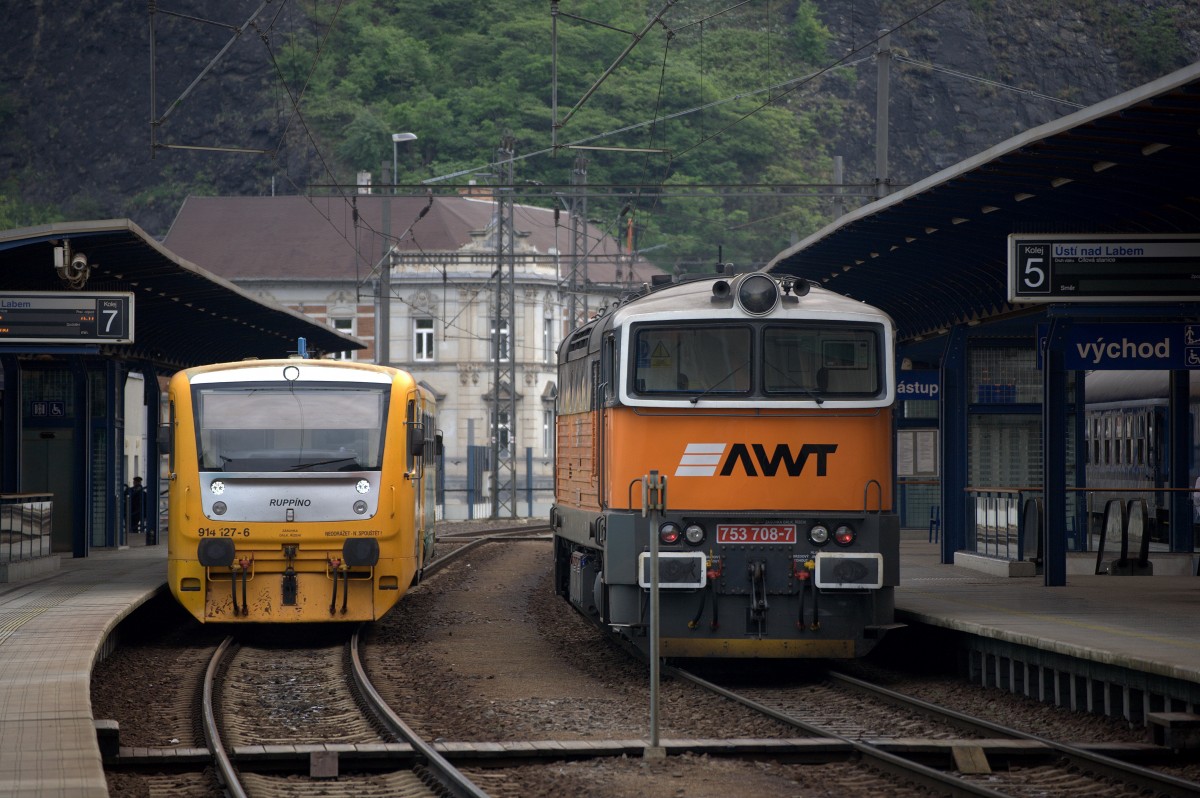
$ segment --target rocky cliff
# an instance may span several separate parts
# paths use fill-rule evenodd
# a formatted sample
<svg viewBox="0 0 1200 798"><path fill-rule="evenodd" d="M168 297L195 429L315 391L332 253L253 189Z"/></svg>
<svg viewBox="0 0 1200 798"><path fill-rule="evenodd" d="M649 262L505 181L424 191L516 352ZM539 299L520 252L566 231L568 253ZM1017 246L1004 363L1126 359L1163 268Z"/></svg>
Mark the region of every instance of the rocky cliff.
<svg viewBox="0 0 1200 798"><path fill-rule="evenodd" d="M183 0L167 5L90 0L6 4L0 12L0 176L0 227L50 220L127 217L161 237L186 195L297 193L319 178L330 147L314 147L307 130L290 119L290 100L280 88L273 60L291 29L312 24L305 11L315 5L273 0L252 25L233 36L259 4L240 0ZM870 182L874 175L875 66L871 42L880 28L894 29L891 79L889 173L894 184L911 183L1027 129L1102 100L1200 58L1200 5L1191 0L926 0L817 0L822 19L833 35L830 58L861 63L832 70L796 93L817 92L836 99L837 111L822 122L830 153L845 156L848 182ZM152 149L152 140L160 144L263 150L260 154L217 152L204 149ZM189 87L225 46L229 49L189 93ZM328 164L349 181L352 170ZM152 69L151 18L155 27Z"/></svg>

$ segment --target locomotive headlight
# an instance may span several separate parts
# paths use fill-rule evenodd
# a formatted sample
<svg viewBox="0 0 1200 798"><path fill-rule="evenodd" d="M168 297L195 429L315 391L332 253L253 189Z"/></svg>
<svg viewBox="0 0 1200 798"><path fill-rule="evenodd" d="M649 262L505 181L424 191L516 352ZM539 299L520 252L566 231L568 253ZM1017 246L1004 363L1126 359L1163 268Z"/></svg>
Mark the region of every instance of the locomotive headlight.
<svg viewBox="0 0 1200 798"><path fill-rule="evenodd" d="M760 274L751 274L741 279L737 292L738 304L748 313L755 315L765 315L775 308L779 300L779 289L773 278Z"/></svg>
<svg viewBox="0 0 1200 798"><path fill-rule="evenodd" d="M210 491L215 495L222 495L225 489L225 485L223 481L219 480L214 480L210 485Z"/></svg>
<svg viewBox="0 0 1200 798"><path fill-rule="evenodd" d="M367 509L367 504L364 500L359 500L354 503L353 508L354 512L361 515L366 513Z"/></svg>
<svg viewBox="0 0 1200 798"><path fill-rule="evenodd" d="M222 501L218 501L213 504L212 508L214 515L224 515L227 510L227 505Z"/></svg>
<svg viewBox="0 0 1200 798"><path fill-rule="evenodd" d="M834 534L834 538L836 543L841 546L848 546L853 543L856 537L855 531L849 526L844 524L837 527Z"/></svg>
<svg viewBox="0 0 1200 798"><path fill-rule="evenodd" d="M698 545L704 542L706 535L704 527L696 523L692 523L687 526L684 531L684 535L687 542L692 545Z"/></svg>
<svg viewBox="0 0 1200 798"><path fill-rule="evenodd" d="M809 531L808 535L811 542L817 545L823 545L829 541L829 530L823 525L818 524L812 527Z"/></svg>
<svg viewBox="0 0 1200 798"><path fill-rule="evenodd" d="M660 542L667 544L673 544L679 541L682 533L679 525L672 522L666 522L661 525L659 530Z"/></svg>
<svg viewBox="0 0 1200 798"><path fill-rule="evenodd" d="M357 482L355 487L357 492L361 494L365 494L369 492L371 488L369 481L362 479Z"/></svg>

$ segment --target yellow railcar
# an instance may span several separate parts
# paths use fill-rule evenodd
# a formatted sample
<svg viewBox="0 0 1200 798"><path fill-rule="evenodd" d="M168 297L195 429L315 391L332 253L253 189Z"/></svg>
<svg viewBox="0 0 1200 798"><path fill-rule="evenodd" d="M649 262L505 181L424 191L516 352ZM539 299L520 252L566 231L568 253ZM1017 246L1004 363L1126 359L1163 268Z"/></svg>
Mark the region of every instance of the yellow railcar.
<svg viewBox="0 0 1200 798"><path fill-rule="evenodd" d="M168 532L168 584L175 598L201 622L350 622L377 620L398 601L434 554L435 472L440 446L434 398L409 372L353 361L292 358L207 365L178 372L169 383L170 441Z"/></svg>
<svg viewBox="0 0 1200 798"><path fill-rule="evenodd" d="M667 657L862 657L894 623L893 589L899 582L899 531L892 490L895 362L892 319L877 309L796 280L760 272L728 277L714 275L656 288L623 302L574 332L559 349L554 526L556 591L590 618L646 651L649 647L652 542L657 538L660 598L659 651ZM653 473L665 478L665 509L653 514L643 506L642 479Z"/></svg>

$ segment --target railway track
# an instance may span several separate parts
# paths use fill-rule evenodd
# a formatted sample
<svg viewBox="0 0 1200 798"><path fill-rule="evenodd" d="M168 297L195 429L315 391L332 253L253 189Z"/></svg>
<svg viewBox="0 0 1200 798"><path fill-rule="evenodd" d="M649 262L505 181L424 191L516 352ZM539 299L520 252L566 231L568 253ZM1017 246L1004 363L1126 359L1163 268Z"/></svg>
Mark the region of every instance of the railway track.
<svg viewBox="0 0 1200 798"><path fill-rule="evenodd" d="M426 574L441 574L413 591L394 617L362 630L370 637L367 670L408 725L434 744L425 753L374 711L361 711L356 705L382 701L348 677L338 686L328 677L359 657L334 646L307 647L318 684L303 697L293 678L308 666L295 660L282 667L252 659L223 671L239 680L233 692L275 705L277 716L254 722L253 737L226 733L225 756L253 797L292 794L427 795L436 779L425 770L438 754L469 777L477 795L498 798L594 790L619 797L648 794L663 786L727 784L742 794L805 794L809 786L848 796L1005 795L1085 795L1091 798L1140 794L1129 775L1104 776L1095 763L1073 764L1048 743L925 707L898 712L891 698L865 698L846 680L831 676L826 684L805 684L790 708L778 688L738 691L777 714L705 698L700 686L680 675L663 684L667 695L666 759L646 770L644 671L560 605L536 597L549 592L545 548L525 539L544 540L540 527L504 527L451 536L465 545L428 567ZM181 749L158 757L160 763L197 772L216 748L197 741L192 752ZM1200 786L1167 782L1145 783L1145 795L1192 795ZM964 765L982 759L998 772L973 776L954 773L956 753ZM338 720L326 732L302 713L315 707ZM337 781L313 778L312 768L329 765L335 756ZM539 617L539 634L519 621L532 613ZM188 795L210 797L226 790L214 786ZM407 782L382 781L405 769ZM315 730L310 738L296 736L301 726ZM696 725L694 715L706 715L708 722Z"/></svg>
<svg viewBox="0 0 1200 798"><path fill-rule="evenodd" d="M273 649L240 647L230 637L219 646L206 670L203 692L204 737L222 788L231 798L252 798L320 794L326 796L454 796L458 798L486 798L486 794L394 715L379 697L362 668L357 631L340 652L336 647ZM353 759L357 771L345 772L339 762L343 756ZM380 754L373 768L364 767L367 752ZM345 666L343 680L328 678L340 664ZM293 770L307 753L307 774ZM264 772L284 768L283 774Z"/></svg>
<svg viewBox="0 0 1200 798"><path fill-rule="evenodd" d="M473 541L477 539L496 538L519 538L523 536L530 536L534 537L551 534L552 528L542 521L534 524L516 525L501 525L493 526L484 524L473 528L468 528L438 533L438 542L451 541Z"/></svg>
<svg viewBox="0 0 1200 798"><path fill-rule="evenodd" d="M1055 741L922 701L844 674L829 672L827 684L797 688L758 688L730 690L683 669L668 668L673 675L788 724L813 737L837 739L851 746L869 767L942 794L961 796L1078 796L1087 798L1129 796L1195 796L1200 794L1200 784L1171 776L1077 745ZM1135 756L1157 750L1152 746L1124 746L1125 755ZM1117 753L1122 747L1103 746L1110 753ZM993 770L992 763L1002 763L1004 767Z"/></svg>

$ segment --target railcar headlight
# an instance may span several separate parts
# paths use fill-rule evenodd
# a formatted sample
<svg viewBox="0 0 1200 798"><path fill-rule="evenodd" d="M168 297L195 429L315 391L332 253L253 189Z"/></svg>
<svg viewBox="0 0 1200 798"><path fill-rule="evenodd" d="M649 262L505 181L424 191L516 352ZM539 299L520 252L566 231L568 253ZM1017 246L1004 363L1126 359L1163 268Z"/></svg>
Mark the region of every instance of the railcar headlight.
<svg viewBox="0 0 1200 798"><path fill-rule="evenodd" d="M365 494L369 492L371 488L370 482L365 479L362 479L357 482L355 487L357 492L361 494Z"/></svg>
<svg viewBox="0 0 1200 798"><path fill-rule="evenodd" d="M743 278L738 287L737 296L739 305L748 313L755 315L765 315L775 308L779 300L779 289L773 278L760 274L752 274Z"/></svg>
<svg viewBox="0 0 1200 798"><path fill-rule="evenodd" d="M835 543L841 546L848 546L853 543L856 537L856 532L849 526L844 524L837 527L834 534Z"/></svg>
<svg viewBox="0 0 1200 798"><path fill-rule="evenodd" d="M224 515L227 510L227 505L222 501L218 501L213 504L212 509L214 514L219 516Z"/></svg>
<svg viewBox="0 0 1200 798"><path fill-rule="evenodd" d="M810 529L808 534L810 541L816 545L823 545L829 541L829 533L828 528L819 524L814 526Z"/></svg>
<svg viewBox="0 0 1200 798"><path fill-rule="evenodd" d="M672 522L666 522L661 525L659 530L660 542L668 544L673 544L679 541L682 533L679 525Z"/></svg>
<svg viewBox="0 0 1200 798"><path fill-rule="evenodd" d="M704 527L697 523L692 523L687 526L684 531L684 535L687 542L692 545L699 545L705 541L706 533Z"/></svg>
<svg viewBox="0 0 1200 798"><path fill-rule="evenodd" d="M214 480L210 485L210 491L215 495L223 495L225 488L225 483L221 480Z"/></svg>
<svg viewBox="0 0 1200 798"><path fill-rule="evenodd" d="M366 502L362 500L359 500L354 503L353 508L354 512L361 515L366 513L368 507Z"/></svg>

